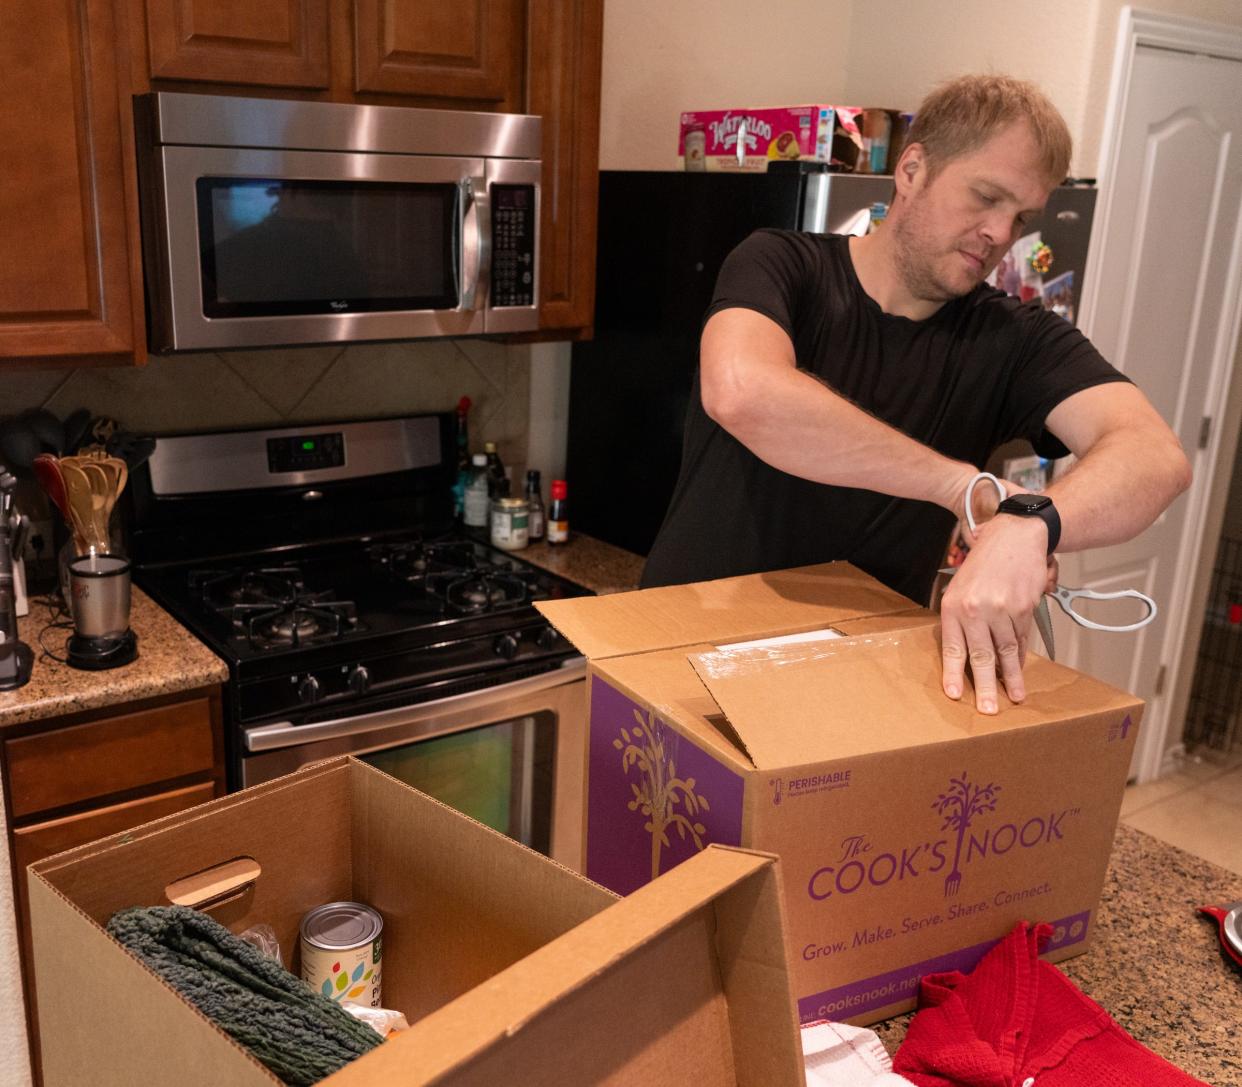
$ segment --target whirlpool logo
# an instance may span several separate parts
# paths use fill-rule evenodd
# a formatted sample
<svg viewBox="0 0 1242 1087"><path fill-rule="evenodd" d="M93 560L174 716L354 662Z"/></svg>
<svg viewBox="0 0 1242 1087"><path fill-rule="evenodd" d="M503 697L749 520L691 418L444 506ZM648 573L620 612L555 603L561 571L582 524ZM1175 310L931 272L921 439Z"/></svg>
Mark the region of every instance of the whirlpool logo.
<svg viewBox="0 0 1242 1087"><path fill-rule="evenodd" d="M989 857L1004 856L1015 849L1032 850L1063 840L1069 823L1081 812L1078 806L1037 813L1001 822L984 817L996 814L1002 789L999 784L972 782L965 771L954 777L930 805L941 819L940 832L949 831L948 836L881 849L869 833L855 833L841 839L835 860L815 869L808 882L808 897L819 901L873 887L940 874L948 869L944 879L944 897L950 898L958 895L970 866Z"/></svg>

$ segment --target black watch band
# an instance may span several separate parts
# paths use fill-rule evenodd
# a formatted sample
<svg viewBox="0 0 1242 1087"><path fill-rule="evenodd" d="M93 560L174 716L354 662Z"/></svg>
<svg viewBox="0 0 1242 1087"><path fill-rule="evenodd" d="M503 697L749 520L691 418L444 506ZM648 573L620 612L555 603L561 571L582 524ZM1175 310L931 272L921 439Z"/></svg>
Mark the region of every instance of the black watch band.
<svg viewBox="0 0 1242 1087"><path fill-rule="evenodd" d="M1058 545L1061 533L1061 519L1051 499L1043 495L1021 494L1011 496L1003 500L998 507L997 512L1026 517L1039 517L1046 524L1048 536L1048 555L1052 554Z"/></svg>

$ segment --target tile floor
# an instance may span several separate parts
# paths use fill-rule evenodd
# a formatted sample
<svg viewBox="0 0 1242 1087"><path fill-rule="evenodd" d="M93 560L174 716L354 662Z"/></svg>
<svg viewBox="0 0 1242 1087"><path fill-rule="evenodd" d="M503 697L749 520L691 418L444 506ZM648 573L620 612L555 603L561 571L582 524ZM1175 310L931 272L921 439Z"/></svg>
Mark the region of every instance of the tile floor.
<svg viewBox="0 0 1242 1087"><path fill-rule="evenodd" d="M1226 757L1185 757L1174 772L1153 782L1127 787L1120 815L1123 822L1152 836L1242 875L1242 749Z"/></svg>

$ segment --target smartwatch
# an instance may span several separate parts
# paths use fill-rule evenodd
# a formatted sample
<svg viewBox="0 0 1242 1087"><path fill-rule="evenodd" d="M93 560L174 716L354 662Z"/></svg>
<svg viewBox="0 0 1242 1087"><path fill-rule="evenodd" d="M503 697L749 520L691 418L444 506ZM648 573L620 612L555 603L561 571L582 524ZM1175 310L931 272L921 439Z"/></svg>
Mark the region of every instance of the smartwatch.
<svg viewBox="0 0 1242 1087"><path fill-rule="evenodd" d="M1052 554L1058 545L1061 532L1061 520L1051 498L1043 495L1029 494L1017 494L1004 499L997 508L997 512L1024 517L1037 517L1043 520L1047 528L1048 536L1048 555Z"/></svg>

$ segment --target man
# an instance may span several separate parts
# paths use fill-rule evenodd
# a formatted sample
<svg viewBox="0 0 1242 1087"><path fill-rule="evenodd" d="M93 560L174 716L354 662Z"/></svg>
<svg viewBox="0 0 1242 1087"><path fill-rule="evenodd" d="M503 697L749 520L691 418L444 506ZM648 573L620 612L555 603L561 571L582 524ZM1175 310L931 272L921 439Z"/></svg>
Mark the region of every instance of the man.
<svg viewBox="0 0 1242 1087"><path fill-rule="evenodd" d="M896 168L894 196L886 220L865 238L758 231L734 250L722 268L701 337L699 374L688 414L680 479L644 572L643 586L678 583L845 558L915 600L925 602L970 480L999 444L1023 436L1044 456L1076 455L1076 467L1046 489L1052 507L1025 514L1004 512L982 525L968 556L941 600L943 688L950 698L961 698L968 660L980 712L998 712L997 670L1011 701L1025 698L1022 669L1034 609L1056 571L1052 553L1116 544L1142 532L1190 482L1190 469L1178 441L1141 393L1102 358L1079 331L1035 302L1022 304L983 283L1068 171L1072 143L1062 117L1035 86L1004 77L970 76L940 86L920 107Z"/></svg>

